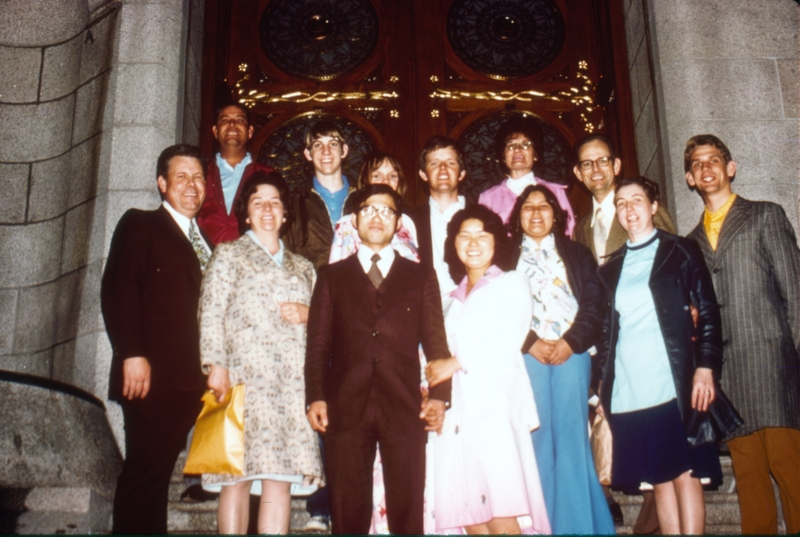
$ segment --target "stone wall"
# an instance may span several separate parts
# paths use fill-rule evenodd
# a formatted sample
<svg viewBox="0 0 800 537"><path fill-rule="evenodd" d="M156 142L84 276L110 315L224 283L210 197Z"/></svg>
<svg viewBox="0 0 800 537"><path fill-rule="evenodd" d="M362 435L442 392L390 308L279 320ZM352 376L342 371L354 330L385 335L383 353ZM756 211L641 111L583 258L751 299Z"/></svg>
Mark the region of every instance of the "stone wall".
<svg viewBox="0 0 800 537"><path fill-rule="evenodd" d="M672 212L680 233L685 234L697 224L702 210L701 198L686 186L683 168L683 150L686 140L694 134L709 133L719 136L729 147L739 166L733 189L747 198L780 202L796 229L798 224L798 178L800 174L800 153L798 149L798 99L799 77L798 27L800 7L792 0L627 0L628 50L638 49L638 54L629 59L639 98L634 97L634 107L642 108L636 128L640 167L647 170L650 147L663 156L665 182ZM652 87L639 71L646 69L643 53L646 45L651 63ZM648 110L651 105L655 112L652 124ZM648 92L652 106L642 95Z"/></svg>

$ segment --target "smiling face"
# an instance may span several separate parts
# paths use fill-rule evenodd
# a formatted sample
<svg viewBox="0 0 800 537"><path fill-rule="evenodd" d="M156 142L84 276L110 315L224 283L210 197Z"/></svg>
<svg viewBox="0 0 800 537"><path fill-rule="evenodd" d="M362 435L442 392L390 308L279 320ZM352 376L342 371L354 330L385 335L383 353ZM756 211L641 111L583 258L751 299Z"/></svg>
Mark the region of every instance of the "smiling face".
<svg viewBox="0 0 800 537"><path fill-rule="evenodd" d="M468 219L463 222L455 239L455 249L459 258L464 265L468 272L473 271L485 271L491 266L495 248L495 242L494 237L491 233L484 230L483 222L477 219Z"/></svg>
<svg viewBox="0 0 800 537"><path fill-rule="evenodd" d="M248 142L253 137L253 127L249 125L245 112L239 106L227 106L221 110L218 116L216 124L212 128L212 132L214 136L219 142L221 149L239 149L244 150Z"/></svg>
<svg viewBox="0 0 800 537"><path fill-rule="evenodd" d="M444 147L431 152L426 156L425 165L425 170L420 170L419 174L422 180L429 183L429 186L432 193L448 194L449 193L457 192L459 182L463 181L466 171L462 170L459 164L456 150L451 147Z"/></svg>
<svg viewBox="0 0 800 537"><path fill-rule="evenodd" d="M384 160L380 167L372 171L369 178L369 184L385 184L389 186L396 192L399 184L399 173L388 160Z"/></svg>
<svg viewBox="0 0 800 537"><path fill-rule="evenodd" d="M315 171L318 175L331 175L341 171L342 161L348 153L348 146L337 138L329 136L322 136L313 141L310 149L305 149L304 154L305 158L313 163Z"/></svg>
<svg viewBox="0 0 800 537"><path fill-rule="evenodd" d="M520 224L525 234L533 239L538 244L552 232L554 221L554 211L542 192L535 191L530 193L528 197L522 205L520 212Z"/></svg>
<svg viewBox="0 0 800 537"><path fill-rule="evenodd" d="M285 222L284 211L284 207L278 190L275 186L267 184L260 184L250 197L247 208L248 215L246 222L255 233L278 233L283 222Z"/></svg>
<svg viewBox="0 0 800 537"><path fill-rule="evenodd" d="M537 158L533 142L526 136L519 133L515 133L507 140L504 154L505 158L505 163L512 178L519 178L531 172L534 164Z"/></svg>
<svg viewBox="0 0 800 537"><path fill-rule="evenodd" d="M631 242L636 243L649 235L653 230L653 215L657 212L658 202L651 202L642 188L635 184L629 184L617 190L615 196L615 202L617 218L622 226L627 232Z"/></svg>
<svg viewBox="0 0 800 537"><path fill-rule="evenodd" d="M614 180L621 170L621 160L617 158L610 160L607 166L601 166L598 160L610 158L611 154L610 150L602 140L592 140L581 147L579 153L579 164L574 166L573 171L575 175L589 190L597 201L601 202L614 188ZM581 164L587 162L591 164L587 169L582 169L587 164Z"/></svg>
<svg viewBox="0 0 800 537"><path fill-rule="evenodd" d="M377 194L370 197L361 205L353 216L353 222L363 245L377 252L390 244L395 233L400 228L400 220L396 213L397 208L392 197L387 194ZM371 206L378 210L371 216L366 215L363 210ZM383 208L392 209L388 212Z"/></svg>
<svg viewBox="0 0 800 537"><path fill-rule="evenodd" d="M199 160L193 157L175 156L169 162L167 177L159 176L157 180L159 189L165 199L174 210L190 219L196 216L203 204L206 189L205 172Z"/></svg>
<svg viewBox="0 0 800 537"><path fill-rule="evenodd" d="M730 161L726 164L723 155L719 149L711 145L701 145L694 149L690 157L690 171L686 173L686 180L690 187L695 187L701 194L705 198L718 196L725 199L731 195L731 178L736 174L736 162Z"/></svg>

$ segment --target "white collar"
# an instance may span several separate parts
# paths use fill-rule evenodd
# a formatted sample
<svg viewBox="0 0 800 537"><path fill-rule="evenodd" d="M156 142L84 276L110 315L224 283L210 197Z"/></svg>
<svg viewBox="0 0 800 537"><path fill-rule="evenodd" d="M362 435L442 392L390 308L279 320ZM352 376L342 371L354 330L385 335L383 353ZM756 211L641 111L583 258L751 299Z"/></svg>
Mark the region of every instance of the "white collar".
<svg viewBox="0 0 800 537"><path fill-rule="evenodd" d="M366 247L362 244L357 251L356 255L365 273L368 273L372 265L372 256L376 253L380 256L380 260L376 263L379 269L384 278L387 276L395 257L395 253L391 244L386 246L378 252L373 251L371 248Z"/></svg>
<svg viewBox="0 0 800 537"><path fill-rule="evenodd" d="M457 211L465 208L466 202L464 195L457 195L457 201L452 204L442 211L437 201L433 197L429 197L429 204L431 215L438 215L449 221Z"/></svg>
<svg viewBox="0 0 800 537"><path fill-rule="evenodd" d="M598 207L602 209L606 222L607 223L615 217L616 211L614 200L614 195L615 191L611 190L606 196L601 204L597 202L596 198L592 197L593 205L591 223L591 227L594 227L596 223L596 216Z"/></svg>
<svg viewBox="0 0 800 537"><path fill-rule="evenodd" d="M183 232L188 238L189 229L194 219L190 219L184 215L175 210L166 200L163 200L162 205L169 213L178 225Z"/></svg>
<svg viewBox="0 0 800 537"><path fill-rule="evenodd" d="M510 177L507 178L506 183L507 187L516 195L519 196L526 187L532 185L536 185L537 181L532 171L518 179L513 179Z"/></svg>

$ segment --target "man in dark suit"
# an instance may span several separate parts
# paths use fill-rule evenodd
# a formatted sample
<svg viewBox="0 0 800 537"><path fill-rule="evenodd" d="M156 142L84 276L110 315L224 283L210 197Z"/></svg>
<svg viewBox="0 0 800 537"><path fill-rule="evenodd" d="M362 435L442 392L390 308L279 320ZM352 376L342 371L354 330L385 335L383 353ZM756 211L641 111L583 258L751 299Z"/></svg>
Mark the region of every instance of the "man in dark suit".
<svg viewBox="0 0 800 537"><path fill-rule="evenodd" d="M435 268L442 296L449 293L457 287L450 276L448 266L444 259L444 246L447 225L454 214L466 206L465 197L458 194L458 189L466 174L463 155L457 141L443 136L434 136L426 142L421 152L418 163L420 179L428 186L430 196L428 203L408 213L416 227L421 264Z"/></svg>
<svg viewBox="0 0 800 537"><path fill-rule="evenodd" d="M355 195L353 220L362 243L356 255L321 268L311 301L305 371L308 418L313 428L324 435L327 477L331 500L332 530L338 534L365 534L369 531L372 508L372 471L376 447L379 443L383 466L389 529L393 534L421 534L423 530L423 506L426 430L440 430L450 393L449 381L432 388L426 401L421 400L419 349L420 341L428 359L449 357L436 274L430 267L403 259L392 250L391 241L400 224L402 213L401 199L388 185L368 185Z"/></svg>
<svg viewBox="0 0 800 537"><path fill-rule="evenodd" d="M205 378L200 368L197 312L203 268L212 251L202 237L194 219L205 198L205 158L197 147L176 144L164 150L158 158L157 181L163 204L155 211L129 210L121 218L113 235L101 287L102 312L113 351L108 398L121 404L124 416L126 453L122 472L118 479L113 512L113 533L166 533L169 482L177 457L200 410Z"/></svg>
<svg viewBox="0 0 800 537"><path fill-rule="evenodd" d="M616 208L614 204L614 198L616 177L620 174L622 164L615 152L611 140L602 134L590 134L578 140L573 147L574 166L573 171L577 179L584 184L592 196L592 212L579 220L575 228L573 239L589 247L601 265L607 256L624 245L628 236L616 217ZM654 226L674 234L676 229L665 205L659 203L657 212L653 217Z"/></svg>
<svg viewBox="0 0 800 537"><path fill-rule="evenodd" d="M705 210L700 222L688 236L698 242L711 272L723 322L723 356L725 363L722 387L745 422L727 442L736 479L743 533L777 534L777 509L770 474L775 478L780 492L787 534L800 533L800 280L800 258L795 233L781 206L773 203L747 200L733 193L731 187L737 167L724 143L716 136L705 134L690 138L685 148L684 161L687 183L702 195Z"/></svg>

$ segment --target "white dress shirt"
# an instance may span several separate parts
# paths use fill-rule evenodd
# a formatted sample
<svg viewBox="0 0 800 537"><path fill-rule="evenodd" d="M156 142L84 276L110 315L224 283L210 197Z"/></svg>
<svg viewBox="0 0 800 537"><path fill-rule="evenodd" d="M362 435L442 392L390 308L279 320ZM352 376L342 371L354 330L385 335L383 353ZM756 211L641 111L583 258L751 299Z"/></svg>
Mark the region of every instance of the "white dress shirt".
<svg viewBox="0 0 800 537"><path fill-rule="evenodd" d="M605 227L607 240L613 222L616 217L616 208L614 202L614 191L612 190L606 195L601 204L597 202L596 198L592 197L593 207L592 212L591 227L594 228L597 220L597 210L602 208L602 223Z"/></svg>
<svg viewBox="0 0 800 537"><path fill-rule="evenodd" d="M203 245L207 252L211 255L212 251L200 232L195 219L190 219L184 215L178 212L165 200L161 203L178 225L183 233L188 239L190 226L193 224Z"/></svg>
<svg viewBox="0 0 800 537"><path fill-rule="evenodd" d="M433 260L433 265L436 272L441 294L444 296L456 289L457 285L450 276L448 264L444 260L444 246L447 235L447 225L458 210L465 209L465 200L464 196L458 196L457 201L442 211L437 203L433 198L429 198L431 233L431 237Z"/></svg>
<svg viewBox="0 0 800 537"><path fill-rule="evenodd" d="M395 253L391 243L378 252L376 252L370 248L366 247L359 248L356 255L363 268L365 273L368 273L372 265L372 256L376 253L380 256L380 260L377 263L378 268L384 278L387 276L395 257Z"/></svg>

